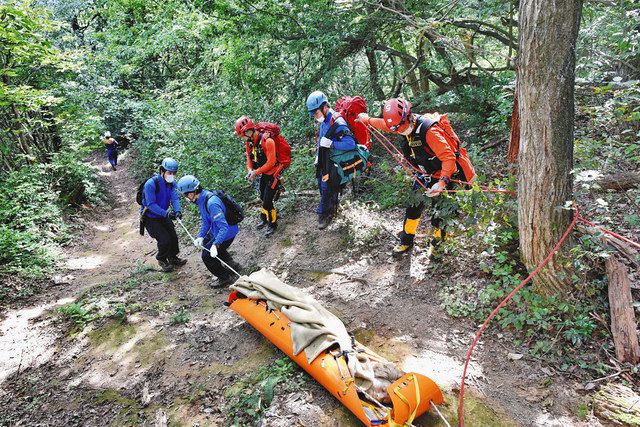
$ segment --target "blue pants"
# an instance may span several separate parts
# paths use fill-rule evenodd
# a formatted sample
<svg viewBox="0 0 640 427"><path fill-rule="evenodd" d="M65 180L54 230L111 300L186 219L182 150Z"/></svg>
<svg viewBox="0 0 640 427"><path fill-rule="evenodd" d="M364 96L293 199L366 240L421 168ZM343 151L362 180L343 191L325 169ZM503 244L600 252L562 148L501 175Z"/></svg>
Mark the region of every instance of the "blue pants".
<svg viewBox="0 0 640 427"><path fill-rule="evenodd" d="M320 196L320 203L316 211L316 213L320 215L329 214L333 213L339 202L339 192L334 190L329 186L327 182L322 181L322 177L320 175L317 179Z"/></svg>
<svg viewBox="0 0 640 427"><path fill-rule="evenodd" d="M115 168L117 166L117 162L118 152L116 148L112 148L108 148L107 151L107 156L108 160L111 165L111 166Z"/></svg>

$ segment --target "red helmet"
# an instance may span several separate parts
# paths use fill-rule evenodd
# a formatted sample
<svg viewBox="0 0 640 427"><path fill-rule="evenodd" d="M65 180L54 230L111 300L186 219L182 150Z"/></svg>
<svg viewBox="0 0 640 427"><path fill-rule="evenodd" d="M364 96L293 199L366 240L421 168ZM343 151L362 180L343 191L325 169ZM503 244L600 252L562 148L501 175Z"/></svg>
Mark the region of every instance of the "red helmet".
<svg viewBox="0 0 640 427"><path fill-rule="evenodd" d="M383 118L386 125L391 131L395 131L405 123L406 123L410 115L411 103L401 98L394 98L385 102L383 108Z"/></svg>
<svg viewBox="0 0 640 427"><path fill-rule="evenodd" d="M235 125L235 132L237 136L243 136L246 131L255 128L254 122L247 116L242 116L236 120Z"/></svg>

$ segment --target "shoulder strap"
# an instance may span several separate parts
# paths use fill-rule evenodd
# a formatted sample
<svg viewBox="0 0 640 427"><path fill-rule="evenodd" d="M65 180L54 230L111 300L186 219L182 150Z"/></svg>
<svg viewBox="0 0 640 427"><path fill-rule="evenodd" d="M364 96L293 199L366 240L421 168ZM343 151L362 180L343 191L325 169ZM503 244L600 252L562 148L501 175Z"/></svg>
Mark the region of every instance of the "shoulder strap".
<svg viewBox="0 0 640 427"><path fill-rule="evenodd" d="M210 215L210 211L208 205L208 204L210 200L215 194L212 192L210 192L207 196L204 204L206 212Z"/></svg>
<svg viewBox="0 0 640 427"><path fill-rule="evenodd" d="M152 178L154 182L155 186L155 192L156 194L159 193L160 189L159 184L158 175L154 175Z"/></svg>

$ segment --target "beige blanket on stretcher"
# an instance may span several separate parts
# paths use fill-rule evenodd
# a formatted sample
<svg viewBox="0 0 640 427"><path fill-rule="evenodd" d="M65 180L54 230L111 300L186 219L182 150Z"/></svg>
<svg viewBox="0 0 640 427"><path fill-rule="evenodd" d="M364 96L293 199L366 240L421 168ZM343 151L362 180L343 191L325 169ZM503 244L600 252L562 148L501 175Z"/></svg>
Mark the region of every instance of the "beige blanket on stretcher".
<svg viewBox="0 0 640 427"><path fill-rule="evenodd" d="M386 386L403 375L393 364L381 364L372 362L364 353L354 353L352 345L352 340L341 320L323 307L309 295L298 289L288 285L279 280L272 272L263 269L248 276L242 276L231 288L250 298L266 300L269 308L281 311L291 322L290 326L293 344L293 351L296 356L303 351L309 363L328 348L337 343L341 351L346 351L349 370L354 378L358 387L380 400L386 400Z"/></svg>

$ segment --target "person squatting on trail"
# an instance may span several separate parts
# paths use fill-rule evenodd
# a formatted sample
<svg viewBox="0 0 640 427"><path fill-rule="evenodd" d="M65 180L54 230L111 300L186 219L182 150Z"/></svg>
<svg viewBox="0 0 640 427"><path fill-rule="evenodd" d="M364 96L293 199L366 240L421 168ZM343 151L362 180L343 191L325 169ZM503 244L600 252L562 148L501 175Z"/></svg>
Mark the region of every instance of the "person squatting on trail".
<svg viewBox="0 0 640 427"><path fill-rule="evenodd" d="M456 210L446 197L438 197L443 190L452 189L455 185L451 180L472 181L475 177L475 171L467 156L466 150L460 147L460 141L450 125L446 114L441 116L437 113L420 115L411 113L411 103L401 98L394 98L384 102L382 118L371 118L365 112L359 115L358 120L377 129L405 136L402 152L406 160L416 169L416 176L429 190L426 195L431 198L433 235L428 252L431 259L435 258L437 249L446 236L446 221L441 212ZM424 206L424 201L407 207L402 231L400 235L400 243L393 248L392 255L397 256L409 251L413 245L416 232ZM421 185L414 181L413 188L414 192L420 189Z"/></svg>
<svg viewBox="0 0 640 427"><path fill-rule="evenodd" d="M325 229L332 221L339 203L339 189L329 184L329 176L331 165L331 149L344 150L356 150L356 142L344 118L338 116L334 121L333 117L336 113L331 107L325 94L320 91L314 91L307 98L306 105L310 115L319 123L316 157L315 161L318 186L321 198L320 203L316 211L318 215L318 229Z"/></svg>
<svg viewBox="0 0 640 427"><path fill-rule="evenodd" d="M202 250L201 257L208 270L218 279L218 283L212 287L224 287L234 283L234 274L219 261L222 260L233 269L237 271L241 270L241 266L234 261L228 249L233 242L239 230L238 225L229 225L226 218L227 208L221 198L213 192L202 188L198 179L192 175L186 175L178 181L178 191L190 201L198 206L201 219L201 225L194 243L198 249Z"/></svg>
<svg viewBox="0 0 640 427"><path fill-rule="evenodd" d="M173 220L182 216L178 195L174 183L178 165L177 160L166 158L162 161L158 174L148 179L144 184L141 211L145 228L150 236L156 240L158 249L156 257L163 272L170 272L175 268L185 265L188 260L178 258L179 248L178 238L174 226ZM168 210L171 204L172 210Z"/></svg>
<svg viewBox="0 0 640 427"><path fill-rule="evenodd" d="M106 147L106 152L108 161L111 165L113 171L117 170L116 169L118 157L118 151L117 149L118 143L115 139L111 137L111 133L108 131L104 133L103 143Z"/></svg>
<svg viewBox="0 0 640 427"><path fill-rule="evenodd" d="M260 230L266 227L265 236L270 237L277 228L277 212L274 204L282 190L282 175L285 169L289 166L291 157L291 149L279 132L279 126L265 122L254 123L249 117L243 116L236 120L234 128L236 135L240 137L245 144L247 173L246 178L250 181L254 181L257 177L259 181L259 192L262 203L262 208L260 216L260 222L256 228Z"/></svg>

